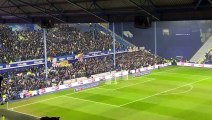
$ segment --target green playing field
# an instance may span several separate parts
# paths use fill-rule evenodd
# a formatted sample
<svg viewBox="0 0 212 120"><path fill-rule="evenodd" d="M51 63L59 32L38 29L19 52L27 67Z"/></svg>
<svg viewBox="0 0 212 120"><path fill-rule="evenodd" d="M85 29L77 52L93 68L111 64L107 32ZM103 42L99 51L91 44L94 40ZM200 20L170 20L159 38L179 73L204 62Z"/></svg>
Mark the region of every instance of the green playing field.
<svg viewBox="0 0 212 120"><path fill-rule="evenodd" d="M120 80L116 84L104 85L79 92L73 92L73 90L65 90L63 91L23 100L9 103L10 110L38 117L45 116L59 116L63 120L212 120L212 69L200 68L182 67L170 66L172 67L163 68L158 70L154 70L151 74L145 76Z"/></svg>

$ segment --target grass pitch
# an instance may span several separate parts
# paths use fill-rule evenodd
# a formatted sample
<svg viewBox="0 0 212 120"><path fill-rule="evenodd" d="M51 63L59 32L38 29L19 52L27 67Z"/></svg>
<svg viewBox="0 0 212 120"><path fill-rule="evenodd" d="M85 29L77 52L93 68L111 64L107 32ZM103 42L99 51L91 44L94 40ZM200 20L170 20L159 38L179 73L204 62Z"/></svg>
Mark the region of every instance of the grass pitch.
<svg viewBox="0 0 212 120"><path fill-rule="evenodd" d="M62 120L212 120L212 69L184 67L172 67L163 68L159 70L154 70L151 74L135 78L129 78L129 80L119 80L117 84L105 85L75 93L71 89L55 93L9 103L9 108L14 111L24 113L35 117L30 119L31 120L36 119L36 117L47 116L60 116Z"/></svg>

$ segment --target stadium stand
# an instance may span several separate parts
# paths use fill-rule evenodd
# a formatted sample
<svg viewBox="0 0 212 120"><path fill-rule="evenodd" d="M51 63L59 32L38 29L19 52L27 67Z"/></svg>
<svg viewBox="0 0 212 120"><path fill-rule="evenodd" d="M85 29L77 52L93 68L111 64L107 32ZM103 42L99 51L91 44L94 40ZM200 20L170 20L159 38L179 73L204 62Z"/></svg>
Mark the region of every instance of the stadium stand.
<svg viewBox="0 0 212 120"><path fill-rule="evenodd" d="M100 50L103 51L107 51L111 49L112 49L112 36L109 34L105 34L100 32L96 32L95 39L93 39L93 32L89 31L83 33L78 30L75 28L63 25L62 27L58 25L55 25L55 28L48 31L47 42L47 46L48 56L55 57L53 56L58 56L71 54L73 53L77 54L78 53L82 53L86 54L86 53ZM7 25L1 25L0 30L4 32L0 32L0 63L9 63L19 61L29 60L42 58L44 57L43 46L42 31L40 30L28 31L30 30L18 31L12 31L12 29ZM116 43L116 48L121 50L124 46L117 42Z"/></svg>
<svg viewBox="0 0 212 120"><path fill-rule="evenodd" d="M68 0L1 0L0 13L0 102L1 105L0 110L1 120L39 120L57 119L67 120L71 119L76 120L123 120L139 119L160 120L168 119L181 120L198 120L202 119L207 120L212 119L210 110L211 96L210 97L212 80L211 70L204 68L212 68L212 65L206 63L212 63L212 49L208 51L212 44L212 22L198 20L212 20L212 0L172 0L168 1L154 0ZM20 99L38 96L42 96L23 100ZM94 90L84 91L89 88L94 88ZM174 56L179 59L175 62ZM154 50L154 54L150 53ZM170 59L169 63L166 59ZM195 64L198 62L202 64Z"/></svg>
<svg viewBox="0 0 212 120"><path fill-rule="evenodd" d="M212 49L211 49L205 54L205 58L206 58L204 62L204 63L208 64L212 64Z"/></svg>

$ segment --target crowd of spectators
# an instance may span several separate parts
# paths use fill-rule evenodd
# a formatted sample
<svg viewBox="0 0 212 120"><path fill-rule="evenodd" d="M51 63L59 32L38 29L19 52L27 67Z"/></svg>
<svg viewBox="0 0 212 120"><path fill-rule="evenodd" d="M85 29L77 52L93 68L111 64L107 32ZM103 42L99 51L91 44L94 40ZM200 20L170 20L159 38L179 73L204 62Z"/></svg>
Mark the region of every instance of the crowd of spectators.
<svg viewBox="0 0 212 120"><path fill-rule="evenodd" d="M206 53L205 57L206 59L205 58L205 63L207 63L212 64L212 48Z"/></svg>
<svg viewBox="0 0 212 120"><path fill-rule="evenodd" d="M2 82L1 90L2 94L7 94L8 99L15 100L20 98L19 94L24 90L34 90L46 87L48 86L44 79L43 79L45 75L44 76L42 68L40 68L34 67L36 68L26 69L22 69L20 72L19 70L8 72L3 74L4 80Z"/></svg>
<svg viewBox="0 0 212 120"><path fill-rule="evenodd" d="M160 64L164 63L164 59L159 56L156 56L152 54L148 51L144 50L140 50L138 51L125 53L123 54L118 54L116 58L117 64L118 65L117 68L124 70L128 70L137 69L142 67L146 67L151 65L152 66L156 64Z"/></svg>
<svg viewBox="0 0 212 120"><path fill-rule="evenodd" d="M3 82L2 87L3 94L8 94L8 98L11 100L18 99L20 98L19 94L24 90L35 90L56 85L61 85L66 80L82 77L89 77L94 74L102 73L114 70L130 70L138 68L145 67L151 65L164 63L165 61L164 59L158 56L156 58L154 55L147 51L143 50L139 50L139 51L120 53L116 55L116 65L114 68L113 63L113 55L108 55L96 57L86 58L83 59L83 61L78 61L71 63L67 66L50 67L49 70L48 78L47 79L45 78L44 67L34 67L30 69L25 69L21 71L15 71L7 73L4 74L4 78Z"/></svg>
<svg viewBox="0 0 212 120"><path fill-rule="evenodd" d="M0 94L6 95L9 100L13 100L20 99L20 94L23 90L30 91L63 84L65 80L73 79L81 77L89 77L94 74L102 73L115 70L130 70L156 64L164 63L165 61L162 57L156 56L145 50L137 50L134 51L116 54L116 66L113 65L113 55L108 55L96 57L84 58L69 64L68 66L53 66L49 68L48 73L48 78L46 78L44 70L44 66L39 66L15 70L8 72L8 71L3 74L4 79L1 87ZM47 31L47 51L48 57L60 56L80 53L85 54L96 51L107 51L112 50L113 46L112 44L113 40L111 35L100 31L95 31L95 36L93 31L82 32L73 27L66 25L56 25L55 28L51 29ZM17 31L13 31L8 25L0 25L0 64L5 63L7 64L12 62L19 61L44 58L43 31L39 30L30 31L30 30ZM125 47L116 41L116 49L121 49ZM0 95L0 101L2 100L2 96Z"/></svg>
<svg viewBox="0 0 212 120"><path fill-rule="evenodd" d="M55 28L51 29L47 31L47 52L48 56L55 57L53 56L69 55L73 53L77 54L79 53L83 53L85 54L89 52L100 51L107 51L113 48L112 43L113 40L111 35L100 31L95 31L95 34L93 34L93 31L82 32L73 27L69 27L68 25L55 25ZM1 29L0 38L0 63L8 63L18 61L22 61L27 60L44 58L43 32L42 30L37 30L29 31L31 30L14 31L7 25L0 25L0 31ZM116 42L116 48L120 49L124 47L120 43Z"/></svg>

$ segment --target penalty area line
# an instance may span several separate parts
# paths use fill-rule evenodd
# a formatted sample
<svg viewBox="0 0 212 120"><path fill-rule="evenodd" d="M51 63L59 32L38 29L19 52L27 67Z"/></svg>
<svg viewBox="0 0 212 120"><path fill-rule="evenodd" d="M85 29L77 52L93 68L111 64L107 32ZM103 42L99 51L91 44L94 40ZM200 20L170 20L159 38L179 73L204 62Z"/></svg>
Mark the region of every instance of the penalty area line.
<svg viewBox="0 0 212 120"><path fill-rule="evenodd" d="M121 105L118 107L122 107L127 105L133 103L140 101L145 100L149 98L163 94L168 92L171 91L178 89L185 86L192 85L199 82L209 79L209 77L204 79L203 79L195 81L196 82L193 82L179 86L168 90L157 93L143 98L132 101Z"/></svg>
<svg viewBox="0 0 212 120"><path fill-rule="evenodd" d="M117 105L109 104L95 101L83 99L69 96L65 95L67 96L63 96L65 97L71 99L69 98L79 100L90 102L91 102L104 105L115 107L120 107Z"/></svg>
<svg viewBox="0 0 212 120"><path fill-rule="evenodd" d="M115 107L120 107L117 105L109 104L95 101L83 99L69 96L67 95L62 96L65 97L75 99L86 101L96 103L102 104ZM141 82L130 85L122 87L120 87L116 89L106 89L109 91L113 91L124 88L131 86L133 86L139 84L146 83L152 81L156 80L155 79L152 79L148 80ZM103 89L105 88L100 88Z"/></svg>
<svg viewBox="0 0 212 120"><path fill-rule="evenodd" d="M96 89L104 89L109 91L113 91L118 90L124 88L125 88L136 85L145 83L156 80L152 78L145 78L150 80L147 80L140 82L128 85L121 87L120 87L114 89L110 89L99 87Z"/></svg>
<svg viewBox="0 0 212 120"><path fill-rule="evenodd" d="M101 87L105 86L107 85L103 85L101 86L95 87L84 90L77 92L66 94L59 96L54 97L47 99L41 100L39 101L26 104L14 107L10 108L13 109L15 109L27 106L39 103L51 100L55 99L69 95L75 94L87 91L94 89L99 89L97 88L101 89L105 89ZM139 84L152 81L155 79L150 79L152 80L147 80L140 83L136 83ZM116 90L123 88L125 87L121 87L116 89L111 89L111 91ZM149 79L151 78L146 78Z"/></svg>
<svg viewBox="0 0 212 120"><path fill-rule="evenodd" d="M180 92L168 93L162 94L160 94L165 96L166 95L171 95L184 94L189 92L193 90L192 89L195 87L192 85L188 85L190 88L187 90Z"/></svg>

